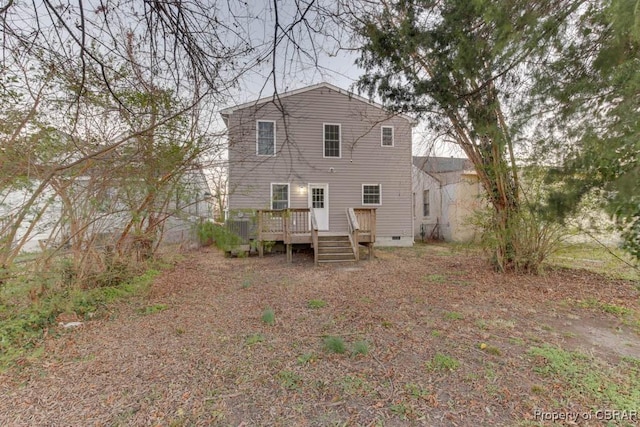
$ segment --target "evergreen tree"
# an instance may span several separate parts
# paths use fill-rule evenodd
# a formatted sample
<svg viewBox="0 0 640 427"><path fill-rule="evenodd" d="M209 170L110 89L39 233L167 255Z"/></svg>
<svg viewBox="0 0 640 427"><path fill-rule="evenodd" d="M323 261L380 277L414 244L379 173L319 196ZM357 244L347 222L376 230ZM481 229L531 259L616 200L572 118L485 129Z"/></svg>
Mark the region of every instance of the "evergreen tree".
<svg viewBox="0 0 640 427"><path fill-rule="evenodd" d="M566 19L583 2L573 1L558 2L545 0L517 0L507 1L485 0L446 0L442 1L418 0L397 0L383 3L382 10L368 10L357 18L357 30L364 39L364 47L358 62L368 73L359 80L359 85L371 95L377 93L388 107L400 112L414 113L426 120L434 134L445 135L458 144L473 163L493 209L493 220L490 227L495 239L493 260L501 271L517 267L513 235L517 232L514 219L518 214L520 207L518 178L513 145L513 103L518 101L524 80L530 75L529 64L539 59Z"/></svg>
<svg viewBox="0 0 640 427"><path fill-rule="evenodd" d="M541 143L536 158L556 159L557 165L549 174L549 180L563 184L550 197L550 205L561 218L574 211L583 197L588 194L597 194L603 208L615 219L624 240L623 247L640 260L640 165L638 161L640 154L640 0L611 0L603 2L591 2L574 24L573 36L559 39L551 61L536 75L536 83L531 99L541 117L547 117L538 129ZM542 113L540 106L553 113Z"/></svg>

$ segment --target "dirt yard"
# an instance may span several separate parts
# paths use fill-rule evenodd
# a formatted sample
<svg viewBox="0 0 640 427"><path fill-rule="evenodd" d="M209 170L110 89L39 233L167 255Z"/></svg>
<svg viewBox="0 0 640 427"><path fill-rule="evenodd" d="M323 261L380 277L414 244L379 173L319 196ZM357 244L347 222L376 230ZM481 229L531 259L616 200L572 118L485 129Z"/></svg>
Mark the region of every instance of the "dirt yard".
<svg viewBox="0 0 640 427"><path fill-rule="evenodd" d="M75 329L61 329L48 337L44 356L0 376L0 426L179 426L198 425L248 426L267 425L296 426L367 425L489 426L548 425L539 413L596 413L600 410L625 410L624 415L613 420L614 425L634 425L633 405L640 403L640 295L637 282L615 281L584 271L560 269L537 277L496 274L479 255L439 245L377 251L377 259L349 265L314 267L311 257L294 254L294 264L286 264L284 254L257 258L225 258L215 249L189 253L183 261L157 279L149 296L113 306L108 317L90 321ZM599 425L603 421L594 416L579 425ZM627 402L631 408L613 407L619 402Z"/></svg>

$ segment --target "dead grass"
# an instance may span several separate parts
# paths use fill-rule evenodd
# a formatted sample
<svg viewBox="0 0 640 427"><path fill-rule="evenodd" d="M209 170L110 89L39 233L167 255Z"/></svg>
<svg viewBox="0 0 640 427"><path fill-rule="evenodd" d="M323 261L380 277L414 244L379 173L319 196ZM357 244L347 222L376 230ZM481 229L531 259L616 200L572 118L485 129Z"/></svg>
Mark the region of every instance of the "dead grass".
<svg viewBox="0 0 640 427"><path fill-rule="evenodd" d="M47 341L45 356L33 362L22 364L0 377L0 425L284 425L538 425L533 410L582 412L597 409L618 409L606 394L594 394L561 376L549 375L554 357L569 352L585 373L590 365L601 373L608 390L640 390L638 376L627 374L640 358L640 339L632 327L640 312L638 283L609 279L588 271L563 269L540 276L501 275L493 272L480 255L464 249L422 245L415 248L378 251L378 259L359 263L356 268L313 267L312 259L298 254L290 266L282 255L244 259L225 258L214 249L191 254L173 270L158 278L142 311L135 303L114 306L111 318L90 322L77 331L65 331ZM612 332L620 341L600 346L577 328L586 324ZM345 352L326 351L326 337L341 337ZM277 313L277 321L269 325L260 318L266 307ZM621 307L624 317L599 307ZM327 302L322 308L310 307L309 300ZM365 341L367 352L356 351Z"/></svg>

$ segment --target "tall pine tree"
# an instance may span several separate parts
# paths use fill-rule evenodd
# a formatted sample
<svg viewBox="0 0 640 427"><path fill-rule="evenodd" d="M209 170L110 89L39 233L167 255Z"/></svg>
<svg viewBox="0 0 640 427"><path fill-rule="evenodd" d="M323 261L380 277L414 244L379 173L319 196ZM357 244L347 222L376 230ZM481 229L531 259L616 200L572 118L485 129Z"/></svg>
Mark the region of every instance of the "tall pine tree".
<svg viewBox="0 0 640 427"><path fill-rule="evenodd" d="M377 93L389 107L397 111L415 113L425 119L434 133L445 135L458 144L473 163L493 209L493 217L489 231L496 237L493 241L493 259L498 269L505 270L519 267L514 239L517 232L516 221L520 208L519 185L513 142L513 110L510 106L517 100L525 78L530 74L530 63L538 60L569 15L580 5L583 1L565 1L560 4L552 0L445 0L441 1L419 0L396 0L383 3L382 10L370 10L357 18L357 30L364 40L364 46L358 64L367 71L358 84L371 95ZM538 266L524 266L526 270Z"/></svg>

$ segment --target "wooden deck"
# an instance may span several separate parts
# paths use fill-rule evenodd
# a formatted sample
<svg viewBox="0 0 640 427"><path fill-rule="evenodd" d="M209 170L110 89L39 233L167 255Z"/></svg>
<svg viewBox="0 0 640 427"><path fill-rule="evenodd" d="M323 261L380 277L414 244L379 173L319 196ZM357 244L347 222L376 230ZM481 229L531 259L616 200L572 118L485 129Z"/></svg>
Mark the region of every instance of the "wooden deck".
<svg viewBox="0 0 640 427"><path fill-rule="evenodd" d="M372 249L376 234L376 208L348 208L346 212L348 225L348 230L341 231L335 230L327 232L319 232L316 219L312 211L308 208L294 208L282 210L257 210L258 236L257 235L259 255L263 256L263 242L272 241L279 241L287 245L287 257L291 262L291 245L310 243L314 249L316 264L318 260L318 237L330 235L348 235L357 261L359 258L359 245L368 245L370 257L372 253Z"/></svg>

